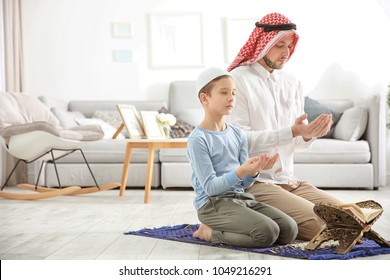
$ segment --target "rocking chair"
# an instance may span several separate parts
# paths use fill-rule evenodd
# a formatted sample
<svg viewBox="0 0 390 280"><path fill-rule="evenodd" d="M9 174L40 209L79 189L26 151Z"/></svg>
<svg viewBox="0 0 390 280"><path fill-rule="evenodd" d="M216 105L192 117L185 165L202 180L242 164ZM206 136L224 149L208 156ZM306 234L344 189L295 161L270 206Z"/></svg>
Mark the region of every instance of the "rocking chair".
<svg viewBox="0 0 390 280"><path fill-rule="evenodd" d="M94 141L102 139L104 134L99 125L89 125L77 126L67 130L61 128L58 120L44 104L39 101L36 97L23 93L19 93L1 92L0 97L0 139L9 154L18 159L15 165L5 181L0 191L0 197L10 199L29 200L47 198L63 195L71 195L91 193L115 188L119 187L120 183L111 183L101 186L99 186L81 148L83 144L89 141ZM87 187L74 186L62 187L59 175L56 168L55 161L76 151L80 152L94 181L95 186ZM29 193L13 192L6 192L4 189L15 171L20 162L31 163L41 159L41 164L35 185L27 184L17 184L17 186L25 190L34 191ZM58 188L54 188L38 185L42 169L46 162L52 162L55 168L58 184Z"/></svg>

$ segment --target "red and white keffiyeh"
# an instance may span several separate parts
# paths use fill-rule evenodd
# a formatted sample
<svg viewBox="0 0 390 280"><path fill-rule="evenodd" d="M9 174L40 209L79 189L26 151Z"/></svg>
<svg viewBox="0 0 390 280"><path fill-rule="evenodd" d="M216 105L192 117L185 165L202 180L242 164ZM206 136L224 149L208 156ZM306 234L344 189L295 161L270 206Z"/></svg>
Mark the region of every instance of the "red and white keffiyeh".
<svg viewBox="0 0 390 280"><path fill-rule="evenodd" d="M290 58L293 53L297 42L299 38L294 29L288 30L276 30L265 32L263 27L255 27L250 36L248 40L241 49L238 54L234 60L230 65L227 70L230 71L239 66L248 65L259 60L266 55L271 48L286 35L293 33L294 35L294 43L290 51ZM272 13L263 17L259 22L260 24L275 25L286 24L290 24L291 22L287 17L278 13Z"/></svg>

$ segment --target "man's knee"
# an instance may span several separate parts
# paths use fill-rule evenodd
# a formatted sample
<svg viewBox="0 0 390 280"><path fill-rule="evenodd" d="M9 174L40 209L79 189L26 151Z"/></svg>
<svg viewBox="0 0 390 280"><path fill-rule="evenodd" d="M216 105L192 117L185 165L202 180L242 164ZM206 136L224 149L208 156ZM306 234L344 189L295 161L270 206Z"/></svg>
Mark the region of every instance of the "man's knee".
<svg viewBox="0 0 390 280"><path fill-rule="evenodd" d="M310 240L323 228L324 224L324 223L320 218L316 217L311 217L298 225L298 230L299 230L298 234L297 239L302 240Z"/></svg>

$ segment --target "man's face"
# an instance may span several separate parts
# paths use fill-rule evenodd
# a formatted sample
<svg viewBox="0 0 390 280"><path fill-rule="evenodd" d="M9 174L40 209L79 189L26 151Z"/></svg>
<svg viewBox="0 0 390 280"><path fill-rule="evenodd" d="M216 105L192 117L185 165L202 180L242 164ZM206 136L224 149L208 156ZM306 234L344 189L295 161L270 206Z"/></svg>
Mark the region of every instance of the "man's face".
<svg viewBox="0 0 390 280"><path fill-rule="evenodd" d="M294 34L289 34L285 36L278 42L278 43L273 46L267 54L258 62L269 71L271 72L275 69L282 69L283 67L287 62L290 56L290 53L291 49L294 45Z"/></svg>

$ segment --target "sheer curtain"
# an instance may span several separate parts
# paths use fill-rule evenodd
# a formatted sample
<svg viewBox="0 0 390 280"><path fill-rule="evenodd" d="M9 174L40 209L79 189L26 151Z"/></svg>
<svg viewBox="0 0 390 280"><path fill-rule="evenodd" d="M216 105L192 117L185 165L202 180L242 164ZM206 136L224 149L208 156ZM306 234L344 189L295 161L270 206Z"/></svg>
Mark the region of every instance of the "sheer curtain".
<svg viewBox="0 0 390 280"><path fill-rule="evenodd" d="M0 49L1 55L0 62L2 70L0 70L1 77L0 87L1 85L1 91L18 92L22 92L24 89L23 76L23 60L22 29L21 0L1 0L1 17L2 21L0 27L1 31L0 32L2 39L0 39ZM27 168L26 164L19 164L16 174L16 176L7 184L14 185L21 182L27 182ZM7 168L1 167L2 178L4 173L8 174L16 162L15 158L9 156L3 149L0 153L2 157L1 165L4 166L4 161ZM4 160L6 154L8 159ZM1 182L6 181L1 178Z"/></svg>
<svg viewBox="0 0 390 280"><path fill-rule="evenodd" d="M0 95L5 89L5 82L4 69L5 71L4 64L4 37L3 26L3 22L4 21L0 20ZM0 182L1 186L4 182L6 177L6 152L3 146L3 145L0 144ZM0 18L3 18L3 4L1 0L0 3Z"/></svg>
<svg viewBox="0 0 390 280"><path fill-rule="evenodd" d="M5 51L4 46L4 27L3 20L1 20L0 23L0 92L4 91L5 89L5 66L4 55ZM0 13L1 17L0 18L3 18L3 3L4 2L0 1Z"/></svg>
<svg viewBox="0 0 390 280"><path fill-rule="evenodd" d="M21 0L3 0L3 17L4 39L5 75L5 90L10 91L19 92L23 91L23 61L22 28L21 19L22 21L21 12Z"/></svg>

